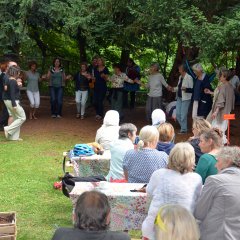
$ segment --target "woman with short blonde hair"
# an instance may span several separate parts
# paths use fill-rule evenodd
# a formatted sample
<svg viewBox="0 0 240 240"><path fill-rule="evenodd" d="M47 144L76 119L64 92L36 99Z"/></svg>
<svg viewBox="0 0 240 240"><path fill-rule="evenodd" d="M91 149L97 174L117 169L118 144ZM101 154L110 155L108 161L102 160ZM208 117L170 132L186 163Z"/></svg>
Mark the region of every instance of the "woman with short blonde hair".
<svg viewBox="0 0 240 240"><path fill-rule="evenodd" d="M198 226L195 219L191 213L185 208L179 205L166 205L162 207L161 207L159 211L155 220L155 236L156 240L198 240L200 239L200 235Z"/></svg>
<svg viewBox="0 0 240 240"><path fill-rule="evenodd" d="M195 163L195 156L193 148L189 143L182 143L180 144L176 144L175 146L170 153L169 158L168 168L176 171L181 173L182 174L190 172L194 169Z"/></svg>
<svg viewBox="0 0 240 240"><path fill-rule="evenodd" d="M160 169L154 172L151 177L149 184L147 186L146 191L148 195L152 197L152 201L149 209L147 218L143 221L142 230L143 236L150 239L154 239L154 221L157 215L159 208L164 205L169 204L178 204L185 208L191 212L193 212L195 208L195 204L201 192L202 186L202 182L201 177L197 174L193 172L194 164L195 166L194 153L194 149L190 144L185 142L180 142L182 143L177 143L170 153L169 158L168 169Z"/></svg>
<svg viewBox="0 0 240 240"><path fill-rule="evenodd" d="M168 123L163 123L158 127L159 135L159 141L157 145L157 149L160 151L164 151L165 152L169 155L171 150L175 145L173 142L174 136L175 136L175 132L173 127L172 124Z"/></svg>
<svg viewBox="0 0 240 240"><path fill-rule="evenodd" d="M123 161L123 166L125 177L128 182L141 183L148 183L153 172L161 168L166 168L168 161L168 157L166 153L156 150L156 146L158 141L159 135L158 130L153 126L146 126L141 129L139 136L140 141L138 142L137 149L127 151Z"/></svg>
<svg viewBox="0 0 240 240"><path fill-rule="evenodd" d="M240 212L240 173L240 148L236 146L234 147L222 147L216 156L217 160L216 166L218 170L218 174L210 176L206 179L201 195L197 203L194 215L200 222L201 240L212 239L223 240L235 239L239 239L239 234L240 224L239 220Z"/></svg>

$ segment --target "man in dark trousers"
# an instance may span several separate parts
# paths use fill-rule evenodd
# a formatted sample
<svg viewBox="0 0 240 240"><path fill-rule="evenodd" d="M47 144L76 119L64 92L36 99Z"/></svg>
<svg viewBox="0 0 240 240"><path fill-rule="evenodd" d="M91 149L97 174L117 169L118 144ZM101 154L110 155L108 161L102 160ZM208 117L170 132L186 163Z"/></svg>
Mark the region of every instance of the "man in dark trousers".
<svg viewBox="0 0 240 240"><path fill-rule="evenodd" d="M5 82L6 78L6 71L8 67L8 61L6 60L2 60L0 63L0 71L1 69L0 76L0 111L0 131L3 131L3 127L8 125L8 120L9 116L8 111L4 103L2 95L3 95Z"/></svg>

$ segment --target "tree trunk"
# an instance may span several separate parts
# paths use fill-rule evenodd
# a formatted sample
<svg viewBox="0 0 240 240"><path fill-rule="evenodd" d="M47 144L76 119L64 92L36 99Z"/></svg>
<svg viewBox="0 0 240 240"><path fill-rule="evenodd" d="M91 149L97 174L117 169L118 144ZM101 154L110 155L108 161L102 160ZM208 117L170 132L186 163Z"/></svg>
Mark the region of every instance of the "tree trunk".
<svg viewBox="0 0 240 240"><path fill-rule="evenodd" d="M79 26L78 28L77 35L78 46L80 55L80 62L83 62L87 61L86 46L86 39L84 35L83 37L82 30Z"/></svg>
<svg viewBox="0 0 240 240"><path fill-rule="evenodd" d="M120 62L122 64L126 65L127 64L127 60L129 59L130 54L130 50L122 49L121 53Z"/></svg>
<svg viewBox="0 0 240 240"><path fill-rule="evenodd" d="M128 60L130 55L130 51L125 49L122 49L121 54L120 60L120 64L123 66L123 69L126 69L127 63Z"/></svg>
<svg viewBox="0 0 240 240"><path fill-rule="evenodd" d="M31 30L33 31L29 31L29 36L33 39L34 39L41 52L42 56L41 68L42 72L44 72L45 66L45 62L47 54L47 48L48 48L46 44L42 41L39 33L37 30Z"/></svg>

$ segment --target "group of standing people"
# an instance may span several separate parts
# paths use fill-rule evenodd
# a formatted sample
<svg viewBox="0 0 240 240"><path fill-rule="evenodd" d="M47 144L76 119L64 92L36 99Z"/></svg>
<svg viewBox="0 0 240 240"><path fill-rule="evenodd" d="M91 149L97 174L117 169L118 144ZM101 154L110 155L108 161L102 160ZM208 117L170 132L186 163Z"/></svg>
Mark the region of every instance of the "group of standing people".
<svg viewBox="0 0 240 240"><path fill-rule="evenodd" d="M110 74L109 70L106 66L103 58L97 56L93 58L90 66L85 62L80 64L79 70L74 76L66 75L60 59L55 58L47 74L41 76L37 70L37 62L33 61L29 62L29 70L22 73L21 78L27 82L27 94L30 104L29 115L29 119L37 119L37 110L40 105L39 81L44 80L48 80L49 84L51 111L51 118L62 118L62 112L64 88L67 80L73 79L75 84L76 118L84 119L87 101L90 95L90 104L94 105L96 113L95 120L102 120L104 115L104 102L108 89L110 95L111 109L118 111L121 120L124 117L123 108L129 105L131 109L135 107L135 101L136 93L143 85L149 90L146 105L146 116L148 121L151 122L151 114L156 109L162 109L163 86L169 91L176 93L176 118L181 128L179 133L184 135L188 130L188 113L192 102L192 118L202 117L208 120L212 125L221 129L224 134L227 129L227 122L223 118L223 114L229 114L234 108L234 97L237 91L237 86L234 90L237 76L233 76L233 71L222 68L218 70L219 83L216 89L213 91L209 77L204 71L201 64L195 64L192 68L196 77L194 80L189 74L184 64L179 65L179 78L177 86L173 87L168 84L160 72L160 67L158 63L151 63L147 84L143 84L141 81L140 69L130 57L127 62L127 66L124 70L122 65L116 63L112 65L113 74ZM0 120L2 126L8 125L3 118L8 114L5 107ZM3 62L2 73L6 70ZM3 84L1 84L1 92L7 92L3 90ZM225 133L223 137L225 143L227 142ZM128 100L128 95L130 95L130 103Z"/></svg>
<svg viewBox="0 0 240 240"><path fill-rule="evenodd" d="M225 144L227 141L225 133L227 129L227 121L222 117L226 114L230 114L235 105L235 94L236 90L231 82L233 78L238 76L233 76L233 72L225 68L218 69L217 74L219 81L217 88L213 91L209 77L203 70L202 64L196 63L192 68L196 76L195 80L191 75L189 75L185 65L181 64L178 69L180 74L178 83L176 87L170 87L159 72L159 65L155 63L150 66L150 73L147 86L149 89L148 97L146 106L147 118L150 123L151 115L153 109L162 108L162 85L169 91L176 93L176 118L181 128L179 133L182 134L187 133L188 129L188 116L189 108L192 101L192 118L201 117L207 119L212 125L212 126L220 128L223 133L223 140Z"/></svg>

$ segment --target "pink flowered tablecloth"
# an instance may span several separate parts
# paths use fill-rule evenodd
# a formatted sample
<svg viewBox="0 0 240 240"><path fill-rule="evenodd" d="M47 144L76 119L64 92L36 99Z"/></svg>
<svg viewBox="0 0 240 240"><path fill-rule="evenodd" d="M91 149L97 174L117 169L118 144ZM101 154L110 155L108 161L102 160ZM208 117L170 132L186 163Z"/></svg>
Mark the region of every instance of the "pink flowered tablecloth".
<svg viewBox="0 0 240 240"><path fill-rule="evenodd" d="M73 163L74 171L75 176L79 176L83 177L100 175L107 176L108 173L110 168L110 162L111 156L110 151L105 151L103 155L94 155L86 157L71 157L71 162Z"/></svg>
<svg viewBox="0 0 240 240"><path fill-rule="evenodd" d="M93 190L93 189L101 191L107 195L111 206L111 223L110 228L115 231L130 230L140 230L143 222L147 215L148 210L150 203L150 199L146 193L132 192L129 191L135 189L140 189L144 184L119 183L107 183L107 188L103 190L97 187L95 188L92 183L76 183L76 185L70 194L70 198L72 201L74 208L78 198L83 192Z"/></svg>

